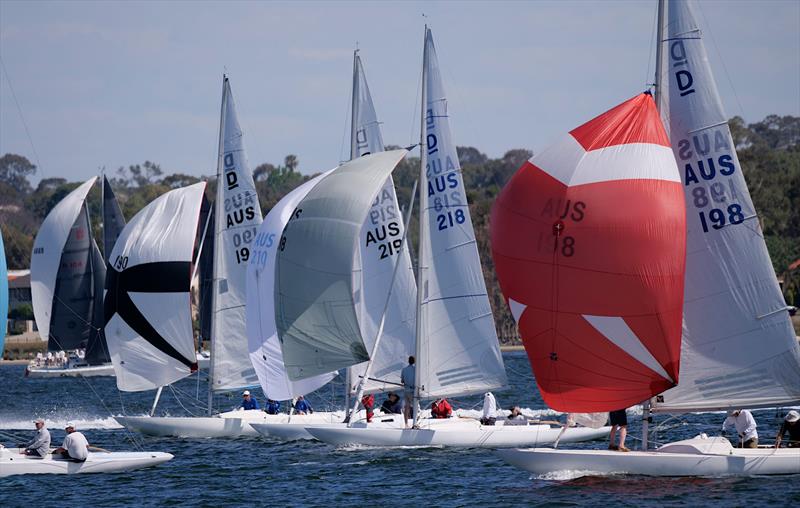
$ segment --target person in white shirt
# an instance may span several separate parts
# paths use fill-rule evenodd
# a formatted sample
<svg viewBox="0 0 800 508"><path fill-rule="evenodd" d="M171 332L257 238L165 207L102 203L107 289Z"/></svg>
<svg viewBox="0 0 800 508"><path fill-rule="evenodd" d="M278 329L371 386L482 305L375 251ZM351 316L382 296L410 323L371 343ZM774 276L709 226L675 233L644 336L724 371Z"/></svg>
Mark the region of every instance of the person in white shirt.
<svg viewBox="0 0 800 508"><path fill-rule="evenodd" d="M723 423L722 429L723 433L729 427L734 426L739 436L740 440L739 447L744 448L758 448L758 435L756 429L757 425L750 411L741 409L729 412L727 417Z"/></svg>
<svg viewBox="0 0 800 508"><path fill-rule="evenodd" d="M480 423L484 425L495 425L496 421L497 404L496 400L494 396L491 392L487 392L484 396L483 409L483 415L481 419L480 418Z"/></svg>
<svg viewBox="0 0 800 508"><path fill-rule="evenodd" d="M80 462L85 461L88 455L89 444L83 433L75 431L74 423L69 422L66 427L67 434L61 447L56 449L52 454L61 454L63 458L70 459Z"/></svg>

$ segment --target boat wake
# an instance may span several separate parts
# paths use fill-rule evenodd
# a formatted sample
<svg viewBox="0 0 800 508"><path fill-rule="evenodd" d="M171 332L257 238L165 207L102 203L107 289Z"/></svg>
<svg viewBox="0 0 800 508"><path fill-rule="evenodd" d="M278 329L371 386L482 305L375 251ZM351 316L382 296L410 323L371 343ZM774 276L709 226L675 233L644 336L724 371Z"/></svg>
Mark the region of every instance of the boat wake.
<svg viewBox="0 0 800 508"><path fill-rule="evenodd" d="M111 430L124 428L112 417L100 418L101 417L81 416L44 415L47 428L52 429L63 429L67 422L73 422L78 430L94 429ZM32 421L36 415L26 416L27 417L15 416L0 418L0 430L30 430L34 429L34 425Z"/></svg>

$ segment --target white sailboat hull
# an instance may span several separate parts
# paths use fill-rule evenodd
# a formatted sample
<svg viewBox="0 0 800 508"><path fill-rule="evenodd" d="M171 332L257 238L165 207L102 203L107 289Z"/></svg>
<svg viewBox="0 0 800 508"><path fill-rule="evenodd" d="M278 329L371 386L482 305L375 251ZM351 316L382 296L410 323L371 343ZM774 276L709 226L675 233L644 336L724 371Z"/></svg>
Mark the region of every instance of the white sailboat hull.
<svg viewBox="0 0 800 508"><path fill-rule="evenodd" d="M250 424L255 423L265 424L274 423L286 423L290 416L286 414L270 415L260 410L242 410L229 412L207 417L161 417L139 416L120 416L114 417L118 422L130 430L153 436L192 438L223 438L256 437L260 435ZM315 413L307 416L295 415L292 419L305 418L310 418L309 423L316 423L340 421L343 415L338 413Z"/></svg>
<svg viewBox="0 0 800 508"><path fill-rule="evenodd" d="M439 421L432 420L427 428L414 429L404 428L381 428L374 426L360 428L354 427L348 428L344 425L307 427L307 431L316 438L327 443L338 446L356 444L360 445L386 447L401 446L431 446L497 448L523 446L552 443L556 440L562 429L548 425L506 425L485 426L476 421L447 419ZM608 435L610 428L593 429L581 427L574 427L566 430L560 439L562 443L577 442L604 438Z"/></svg>
<svg viewBox="0 0 800 508"><path fill-rule="evenodd" d="M61 458L55 458L51 455L41 458L22 455L17 450L0 449L0 477L23 474L71 474L124 472L154 466L173 459L173 454L158 452L90 452L85 462L77 462Z"/></svg>
<svg viewBox="0 0 800 508"><path fill-rule="evenodd" d="M583 474L630 474L656 476L736 476L790 474L800 474L800 448L765 448L749 449L733 448L726 438L711 439L698 437L692 439L671 443L653 451L633 451L625 453L608 450L567 450L544 448L498 450L498 455L510 464L537 475L548 475L564 472L579 472Z"/></svg>
<svg viewBox="0 0 800 508"><path fill-rule="evenodd" d="M29 366L26 370L25 376L32 378L47 378L70 377L87 377L110 376L115 376L115 372L112 363L98 365L93 365L61 367L41 367Z"/></svg>
<svg viewBox="0 0 800 508"><path fill-rule="evenodd" d="M301 440L312 440L317 439L308 432L307 428L312 427L347 426L342 423L344 417L344 412L317 414L308 415L293 415L292 417L279 422L271 422L249 423L260 435L273 439L286 441ZM402 415L385 415L380 418L376 417L374 425L394 425L400 428L404 426ZM367 424L362 421L365 416L363 409L357 416L357 421L353 426L363 427Z"/></svg>

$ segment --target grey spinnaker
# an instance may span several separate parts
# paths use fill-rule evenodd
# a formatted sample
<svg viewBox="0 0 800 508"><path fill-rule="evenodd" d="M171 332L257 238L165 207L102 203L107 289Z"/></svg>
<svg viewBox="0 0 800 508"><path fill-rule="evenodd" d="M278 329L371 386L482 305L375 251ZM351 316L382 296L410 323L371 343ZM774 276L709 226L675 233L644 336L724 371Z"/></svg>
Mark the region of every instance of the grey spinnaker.
<svg viewBox="0 0 800 508"><path fill-rule="evenodd" d="M340 166L324 179L301 201L287 225L280 240L276 263L276 323L289 380L295 381L343 368L369 359L356 314L353 296L353 281L354 255L362 225L376 196L394 168L407 154L406 149L362 156Z"/></svg>

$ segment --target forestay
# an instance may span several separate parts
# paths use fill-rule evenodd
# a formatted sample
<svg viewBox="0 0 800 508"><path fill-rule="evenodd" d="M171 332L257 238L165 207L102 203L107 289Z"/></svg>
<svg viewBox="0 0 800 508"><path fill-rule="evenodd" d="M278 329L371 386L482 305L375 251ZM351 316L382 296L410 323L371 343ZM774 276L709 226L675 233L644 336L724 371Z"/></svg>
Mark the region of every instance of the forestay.
<svg viewBox="0 0 800 508"><path fill-rule="evenodd" d="M105 315L105 331L119 389L123 391L139 391L157 388L179 380L197 370L190 304L190 281L199 214L205 183L198 183L187 187L170 191L160 196L140 210L124 228L113 250L106 280Z"/></svg>
<svg viewBox="0 0 800 508"><path fill-rule="evenodd" d="M401 246L405 227L391 175L386 180L370 209L361 231L359 248L355 252L356 269L353 276L354 298L361 331L367 350L371 351L384 310L386 315L381 341L373 359L371 378L365 385L365 393L388 389L397 389L400 382L400 372L414 349L416 284L407 244ZM360 58L356 52L354 56L353 99L351 145L351 159L384 151L384 147L379 124ZM355 392L368 364L362 363L349 368L350 391ZM388 307L386 307L386 296L394 283ZM401 263L393 280L395 263Z"/></svg>
<svg viewBox="0 0 800 508"><path fill-rule="evenodd" d="M421 203L422 265L419 352L417 367L420 397L454 396L486 391L503 386L507 381L486 289L456 149L451 137L446 100L431 31L426 30L425 50L427 101L425 112L427 163Z"/></svg>
<svg viewBox="0 0 800 508"><path fill-rule="evenodd" d="M678 383L685 252L685 207L677 167L652 97L642 93L579 127L528 161L503 189L492 210L491 227L492 250L500 285L518 324L539 388L547 405L556 410L574 412L603 412L635 405Z"/></svg>
<svg viewBox="0 0 800 508"><path fill-rule="evenodd" d="M295 381L334 371L369 359L356 315L353 292L354 251L357 247L362 226L379 191L394 168L406 154L405 149L365 156L344 164L322 179L298 205L287 225L279 243L276 265L275 299L276 303L276 323L289 380Z"/></svg>
<svg viewBox="0 0 800 508"><path fill-rule="evenodd" d="M279 240L286 225L299 203L318 182L327 175L329 171L302 184L283 197L269 212L258 230L247 269L247 295L246 318L250 360L254 368L264 392L268 398L275 400L288 400L311 392L326 384L336 376L336 371L293 382L289 380L284 363L275 320L275 262Z"/></svg>
<svg viewBox="0 0 800 508"><path fill-rule="evenodd" d="M98 177L92 177L69 194L54 207L43 222L35 239L31 263L31 289L34 312L40 335L48 340L48 350L68 350L84 346L91 335L95 293L94 278L95 259L94 252L97 248L92 236L85 199ZM102 262L97 269L102 271Z"/></svg>
<svg viewBox="0 0 800 508"><path fill-rule="evenodd" d="M217 174L217 191L215 207L215 218L214 265L211 362L211 377L213 390L228 390L258 384L258 379L250 362L245 321L245 307L246 295L245 280L247 265L258 227L262 221L261 211L251 172L248 165L242 139L242 131L239 124L228 78L223 78L223 91L220 132L220 145Z"/></svg>
<svg viewBox="0 0 800 508"><path fill-rule="evenodd" d="M688 2L674 1L669 4L664 46L665 64L661 71L663 92L662 115L669 128L673 151L682 176L687 212L687 250L681 380L680 384L656 399L653 410L671 412L792 405L800 402L800 351L764 240L762 231L741 168L708 60L702 36Z"/></svg>

